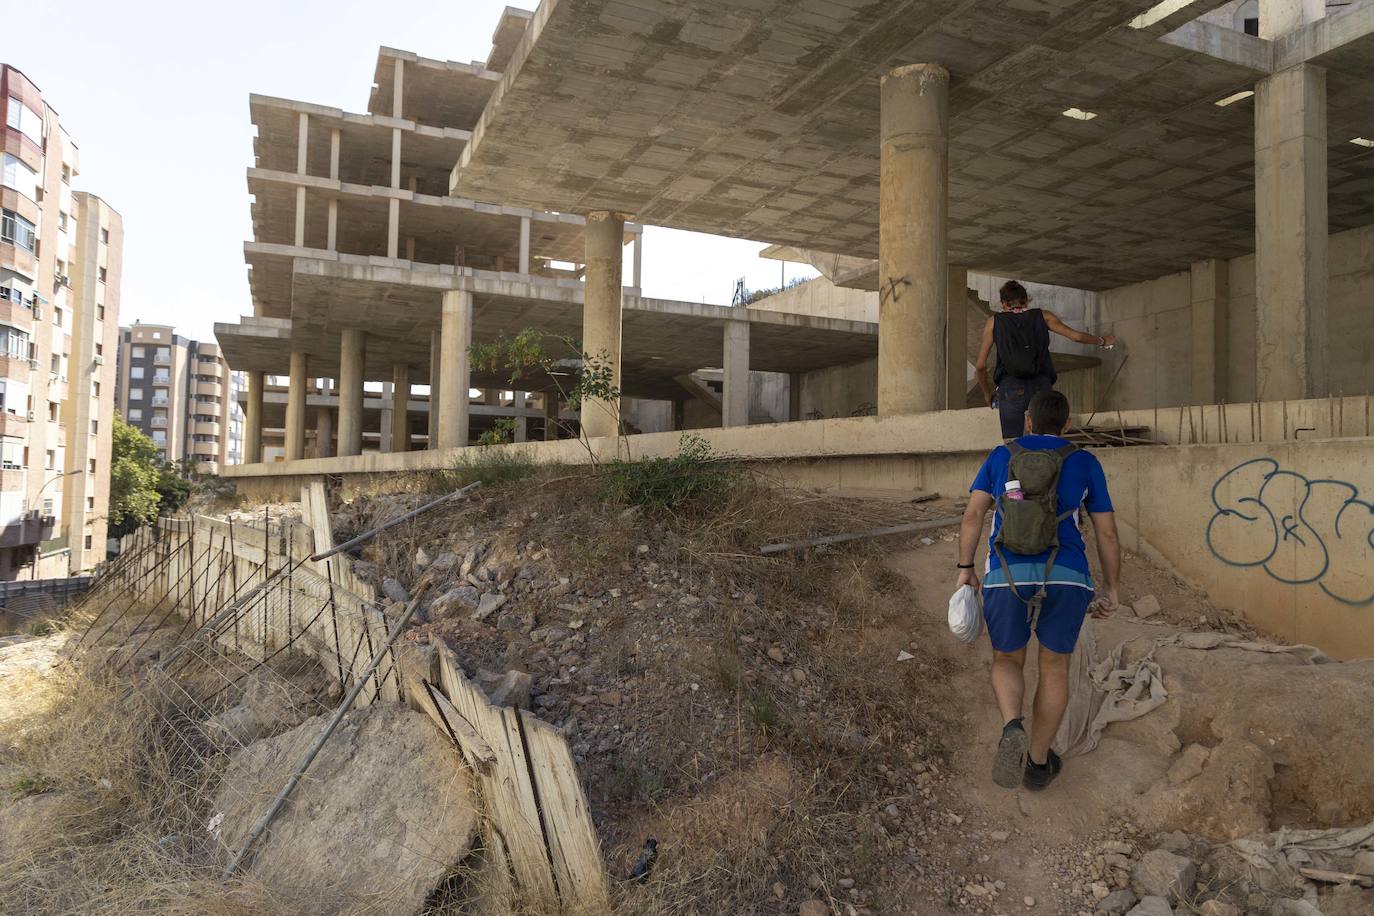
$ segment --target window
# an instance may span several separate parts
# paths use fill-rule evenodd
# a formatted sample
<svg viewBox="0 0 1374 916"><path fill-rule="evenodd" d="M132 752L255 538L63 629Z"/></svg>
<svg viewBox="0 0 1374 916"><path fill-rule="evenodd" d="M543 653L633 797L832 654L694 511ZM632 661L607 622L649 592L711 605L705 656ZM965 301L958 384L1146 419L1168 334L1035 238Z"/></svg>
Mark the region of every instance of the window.
<svg viewBox="0 0 1374 916"><path fill-rule="evenodd" d="M84 548L88 550L92 549L92 543L93 535L88 534L84 536Z"/></svg>
<svg viewBox="0 0 1374 916"><path fill-rule="evenodd" d="M22 469L24 465L23 459L24 453L24 440L16 437L2 437L0 441L0 468L8 470L15 470Z"/></svg>
<svg viewBox="0 0 1374 916"><path fill-rule="evenodd" d="M36 145L43 146L43 118L41 114L23 104L20 99L10 95L7 110L7 126L20 131L25 136Z"/></svg>
<svg viewBox="0 0 1374 916"><path fill-rule="evenodd" d="M129 400L134 401L140 401L144 398L144 393L142 389L130 389L129 394ZM136 369L140 367L133 367Z"/></svg>
<svg viewBox="0 0 1374 916"><path fill-rule="evenodd" d="M101 266L98 270L98 278L100 283L106 283L107 279L107 268Z"/></svg>
<svg viewBox="0 0 1374 916"><path fill-rule="evenodd" d="M59 414L60 408L58 403L49 401L48 410L48 418L49 422L57 422L59 419Z"/></svg>
<svg viewBox="0 0 1374 916"><path fill-rule="evenodd" d="M153 340L161 340L161 332L155 331L150 335Z"/></svg>
<svg viewBox="0 0 1374 916"><path fill-rule="evenodd" d="M52 449L45 452L45 470L53 470L55 463L55 453Z"/></svg>
<svg viewBox="0 0 1374 916"><path fill-rule="evenodd" d="M6 325L0 325L0 356L5 356L16 359L28 359L30 352L30 336L24 332Z"/></svg>
<svg viewBox="0 0 1374 916"><path fill-rule="evenodd" d="M91 435L98 435L98 420L93 419L91 422Z"/></svg>
<svg viewBox="0 0 1374 916"><path fill-rule="evenodd" d="M145 368L141 366L130 366L130 379L140 380L144 378Z"/></svg>
<svg viewBox="0 0 1374 916"><path fill-rule="evenodd" d="M61 179L64 184L69 184L72 174L70 165L63 163L61 174Z"/></svg>
<svg viewBox="0 0 1374 916"><path fill-rule="evenodd" d="M97 309L97 320L103 321L105 316L105 306L102 304L97 304L96 311Z"/></svg>
<svg viewBox="0 0 1374 916"><path fill-rule="evenodd" d="M11 243L32 253L36 251L37 236L34 224L10 210L0 210L0 241Z"/></svg>
<svg viewBox="0 0 1374 916"><path fill-rule="evenodd" d="M92 396L97 399L100 395L100 382L95 380L92 384Z"/></svg>
<svg viewBox="0 0 1374 916"><path fill-rule="evenodd" d="M132 408L128 411L129 415L128 419L131 421L141 420L143 415L142 408Z"/></svg>
<svg viewBox="0 0 1374 916"><path fill-rule="evenodd" d="M95 355L99 356L103 355L103 343L96 343L94 346Z"/></svg>
<svg viewBox="0 0 1374 916"><path fill-rule="evenodd" d="M42 514L46 517L51 518L55 515L55 497L46 497L43 502Z"/></svg>
<svg viewBox="0 0 1374 916"><path fill-rule="evenodd" d="M64 232L67 231L68 225L68 215L64 212L59 212L58 224L59 230Z"/></svg>
<svg viewBox="0 0 1374 916"><path fill-rule="evenodd" d="M132 347L132 358L137 359L142 359L146 358L146 352L144 347L138 346Z"/></svg>
<svg viewBox="0 0 1374 916"><path fill-rule="evenodd" d="M156 445L165 447L166 443L166 433L161 430L154 430L152 433L152 438Z"/></svg>
<svg viewBox="0 0 1374 916"><path fill-rule="evenodd" d="M0 183L17 191L32 200L37 200L38 175L36 171L16 157L6 153L0 159Z"/></svg>
<svg viewBox="0 0 1374 916"><path fill-rule="evenodd" d="M108 229L103 229L102 227L100 234L100 242L103 244L108 244L109 240L109 233Z"/></svg>
<svg viewBox="0 0 1374 916"><path fill-rule="evenodd" d="M94 511L95 507L95 498L92 496L87 496L87 511Z"/></svg>
<svg viewBox="0 0 1374 916"><path fill-rule="evenodd" d="M97 466L97 460L93 458L89 460L89 473L96 474Z"/></svg>

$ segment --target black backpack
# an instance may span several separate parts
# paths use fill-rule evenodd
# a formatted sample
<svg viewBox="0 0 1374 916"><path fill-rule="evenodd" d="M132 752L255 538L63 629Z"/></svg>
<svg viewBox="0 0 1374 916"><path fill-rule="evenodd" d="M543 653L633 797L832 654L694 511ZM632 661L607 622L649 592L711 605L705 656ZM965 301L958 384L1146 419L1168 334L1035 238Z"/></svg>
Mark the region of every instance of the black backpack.
<svg viewBox="0 0 1374 916"><path fill-rule="evenodd" d="M1013 377L1021 379L1035 378L1044 374L1044 368L1041 364L1044 352L1048 349L1048 328L1040 308L1020 312L1002 312L994 314L995 339L998 364L1001 369Z"/></svg>

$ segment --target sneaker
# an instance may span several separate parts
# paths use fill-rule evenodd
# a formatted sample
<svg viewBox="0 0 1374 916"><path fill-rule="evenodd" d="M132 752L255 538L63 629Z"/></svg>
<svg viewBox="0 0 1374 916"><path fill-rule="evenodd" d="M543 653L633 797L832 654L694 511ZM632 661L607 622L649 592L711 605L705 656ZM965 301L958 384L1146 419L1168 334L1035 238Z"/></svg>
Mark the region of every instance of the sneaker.
<svg viewBox="0 0 1374 916"><path fill-rule="evenodd" d="M998 785L1005 788L1018 788L1023 782L1023 762L1026 757L1028 746L1028 738L1020 717L1007 723L1004 727L994 759L993 772L993 781Z"/></svg>
<svg viewBox="0 0 1374 916"><path fill-rule="evenodd" d="M1025 788L1034 791L1040 791L1048 787L1059 774L1063 766L1061 758L1050 749L1045 765L1034 764L1028 757L1025 764L1023 784Z"/></svg>

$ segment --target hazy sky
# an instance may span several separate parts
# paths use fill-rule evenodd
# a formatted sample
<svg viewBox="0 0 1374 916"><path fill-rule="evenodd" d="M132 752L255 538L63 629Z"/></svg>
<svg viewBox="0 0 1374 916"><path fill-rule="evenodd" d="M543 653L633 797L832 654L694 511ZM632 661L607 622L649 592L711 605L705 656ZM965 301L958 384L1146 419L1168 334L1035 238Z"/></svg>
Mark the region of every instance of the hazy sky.
<svg viewBox="0 0 1374 916"><path fill-rule="evenodd" d="M126 236L120 320L173 324L186 335L208 340L214 323L252 312L241 245L252 237L245 171L253 162L248 100L251 91L364 112L380 45L396 47L441 60L485 60L504 0L208 0L129 0L123 3L88 0L6 2L2 60L21 69L41 90L79 147L81 172L74 186L98 194L123 215ZM757 259L761 244L651 229L645 243L644 292L648 296L728 304L736 278L746 275L750 289L778 285L779 263ZM788 279L803 271L789 264Z"/></svg>

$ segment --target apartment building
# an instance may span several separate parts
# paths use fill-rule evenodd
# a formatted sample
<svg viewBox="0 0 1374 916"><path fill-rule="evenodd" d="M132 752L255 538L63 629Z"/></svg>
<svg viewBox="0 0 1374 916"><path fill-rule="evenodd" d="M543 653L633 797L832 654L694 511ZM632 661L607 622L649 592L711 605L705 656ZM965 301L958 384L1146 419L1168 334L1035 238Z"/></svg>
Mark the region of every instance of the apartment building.
<svg viewBox="0 0 1374 916"><path fill-rule="evenodd" d="M78 149L35 84L19 69L0 63L0 104L4 117L3 150L0 154L0 579L56 577L91 568L105 558L114 374L123 232L120 215L96 195L72 190L79 169Z"/></svg>
<svg viewBox="0 0 1374 916"><path fill-rule="evenodd" d="M148 435L158 446L160 459L173 463L187 461L197 473L217 473L222 466L242 461L243 416L236 395L242 376L231 372L217 343L198 342L178 334L172 326L137 323L119 330L116 402L125 420Z"/></svg>

